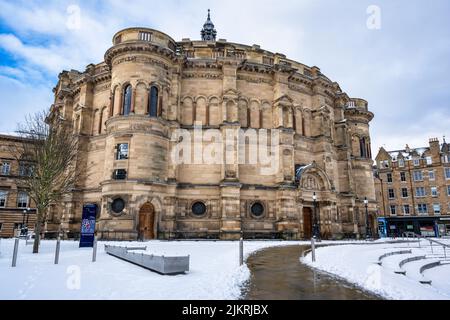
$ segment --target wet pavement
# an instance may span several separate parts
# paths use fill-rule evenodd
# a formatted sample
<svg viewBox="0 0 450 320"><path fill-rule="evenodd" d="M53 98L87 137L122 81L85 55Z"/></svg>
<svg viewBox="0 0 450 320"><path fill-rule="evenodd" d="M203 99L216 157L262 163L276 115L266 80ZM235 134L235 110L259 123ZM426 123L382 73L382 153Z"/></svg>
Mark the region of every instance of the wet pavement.
<svg viewBox="0 0 450 320"><path fill-rule="evenodd" d="M247 264L252 273L250 281L244 289L244 299L255 300L375 300L380 298L362 290L340 279L335 278L328 274L316 271L303 264L300 263L299 258L303 250L309 249L307 246L287 246L281 247L269 248L258 252L248 258Z"/></svg>

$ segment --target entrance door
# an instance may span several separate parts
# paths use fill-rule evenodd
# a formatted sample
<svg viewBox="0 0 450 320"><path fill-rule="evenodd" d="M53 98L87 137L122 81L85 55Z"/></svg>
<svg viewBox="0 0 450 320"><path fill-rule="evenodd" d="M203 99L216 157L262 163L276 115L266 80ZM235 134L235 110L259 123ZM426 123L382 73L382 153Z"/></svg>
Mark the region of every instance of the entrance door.
<svg viewBox="0 0 450 320"><path fill-rule="evenodd" d="M150 203L146 203L140 208L139 215L139 224L138 228L139 234L139 239L144 240L153 239L155 238L154 231L154 208L152 204Z"/></svg>
<svg viewBox="0 0 450 320"><path fill-rule="evenodd" d="M308 239L312 237L312 209L308 207L304 207L303 210L303 230L304 238L306 238Z"/></svg>

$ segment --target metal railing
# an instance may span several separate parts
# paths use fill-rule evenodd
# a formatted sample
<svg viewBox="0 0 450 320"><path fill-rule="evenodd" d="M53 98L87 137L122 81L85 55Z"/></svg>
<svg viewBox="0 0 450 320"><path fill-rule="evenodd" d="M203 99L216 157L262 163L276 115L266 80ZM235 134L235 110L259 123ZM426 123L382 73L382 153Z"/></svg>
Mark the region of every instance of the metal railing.
<svg viewBox="0 0 450 320"><path fill-rule="evenodd" d="M447 255L446 252L447 248L450 248L450 245L448 244L443 243L434 239L427 238L417 234L413 232L403 232L402 237L403 239L406 238L408 242L408 247L409 245L409 241L410 235L413 239L417 238L417 243L418 241L419 248L421 248L421 241L424 240L428 241L430 245L432 255L433 253L434 255L433 247L433 243L437 245L442 247L444 252L444 259L447 259Z"/></svg>

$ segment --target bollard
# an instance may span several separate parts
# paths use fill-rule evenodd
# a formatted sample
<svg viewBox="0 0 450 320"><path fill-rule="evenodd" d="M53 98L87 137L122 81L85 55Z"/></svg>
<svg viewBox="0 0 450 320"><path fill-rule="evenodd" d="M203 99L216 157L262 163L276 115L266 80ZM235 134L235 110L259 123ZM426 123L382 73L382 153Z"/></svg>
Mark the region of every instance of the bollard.
<svg viewBox="0 0 450 320"><path fill-rule="evenodd" d="M15 238L14 247L12 263L12 267L16 267L17 258L19 242L19 238Z"/></svg>
<svg viewBox="0 0 450 320"><path fill-rule="evenodd" d="M94 237L93 249L92 262L96 262L97 248L97 237Z"/></svg>
<svg viewBox="0 0 450 320"><path fill-rule="evenodd" d="M243 264L243 239L241 236L239 243L239 258L240 266L244 265Z"/></svg>
<svg viewBox="0 0 450 320"><path fill-rule="evenodd" d="M432 254L434 254L433 249L433 245L431 241L430 242L431 250Z"/></svg>
<svg viewBox="0 0 450 320"><path fill-rule="evenodd" d="M446 246L443 246L444 252L444 259L446 260L447 259L446 254Z"/></svg>
<svg viewBox="0 0 450 320"><path fill-rule="evenodd" d="M55 256L54 264L58 264L59 260L60 246L60 237L58 236L56 247Z"/></svg>
<svg viewBox="0 0 450 320"><path fill-rule="evenodd" d="M312 262L315 262L316 261L315 252L315 238L313 238L315 237L311 238L311 250L312 258Z"/></svg>

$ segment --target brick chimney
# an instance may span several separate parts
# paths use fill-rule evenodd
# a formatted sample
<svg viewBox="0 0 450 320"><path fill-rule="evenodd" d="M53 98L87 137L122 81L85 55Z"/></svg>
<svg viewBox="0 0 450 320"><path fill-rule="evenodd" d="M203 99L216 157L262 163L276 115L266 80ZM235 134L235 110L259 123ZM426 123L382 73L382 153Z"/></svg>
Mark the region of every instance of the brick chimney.
<svg viewBox="0 0 450 320"><path fill-rule="evenodd" d="M430 150L433 157L435 157L439 158L440 152L440 146L439 139L437 138L430 138L429 141Z"/></svg>

